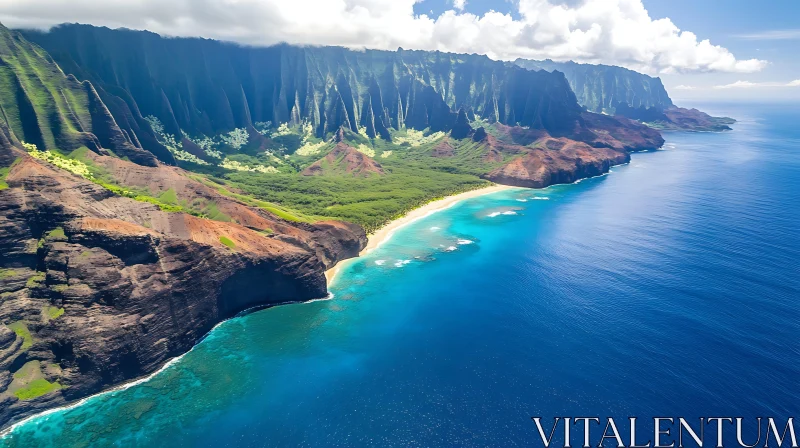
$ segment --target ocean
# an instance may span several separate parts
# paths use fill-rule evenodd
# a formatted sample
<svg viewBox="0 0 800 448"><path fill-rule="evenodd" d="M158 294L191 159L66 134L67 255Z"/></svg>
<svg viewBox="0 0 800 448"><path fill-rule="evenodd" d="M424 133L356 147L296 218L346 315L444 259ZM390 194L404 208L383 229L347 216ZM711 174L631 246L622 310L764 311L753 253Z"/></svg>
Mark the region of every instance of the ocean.
<svg viewBox="0 0 800 448"><path fill-rule="evenodd" d="M332 286L333 299L266 309L221 324L188 354L152 378L130 388L94 397L76 407L36 418L16 427L0 445L25 447L130 446L270 447L275 446L542 446L532 415L551 423L555 416L672 417L730 416L796 418L800 402L800 105L715 104L702 106L706 111L738 118L734 131L720 134L667 132L664 150L635 154L630 164L613 168L609 175L541 190L515 189L467 200L402 228L383 246L344 267Z"/></svg>

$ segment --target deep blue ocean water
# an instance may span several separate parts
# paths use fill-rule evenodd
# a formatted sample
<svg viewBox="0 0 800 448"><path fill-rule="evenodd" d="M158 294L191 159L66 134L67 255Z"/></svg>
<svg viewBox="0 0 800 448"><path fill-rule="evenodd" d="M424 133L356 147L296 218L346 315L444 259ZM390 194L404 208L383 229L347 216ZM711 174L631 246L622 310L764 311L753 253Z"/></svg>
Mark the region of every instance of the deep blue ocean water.
<svg viewBox="0 0 800 448"><path fill-rule="evenodd" d="M332 287L334 300L272 308L224 323L184 358L142 385L90 399L81 406L29 421L2 442L12 446L245 446L542 446L530 416L596 416L603 417L798 416L800 401L800 107L788 105L716 105L704 109L740 119L732 133L667 133L665 150L634 155L631 164L614 168L611 175L543 190L513 190L469 200L401 229L390 242L346 267Z"/></svg>

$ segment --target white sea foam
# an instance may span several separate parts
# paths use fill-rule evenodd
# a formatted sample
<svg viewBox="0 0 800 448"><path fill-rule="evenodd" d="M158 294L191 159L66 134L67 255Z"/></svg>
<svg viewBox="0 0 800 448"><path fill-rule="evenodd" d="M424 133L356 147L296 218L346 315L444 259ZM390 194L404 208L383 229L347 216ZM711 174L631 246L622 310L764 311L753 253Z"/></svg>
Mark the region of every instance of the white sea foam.
<svg viewBox="0 0 800 448"><path fill-rule="evenodd" d="M385 264L386 260L376 260L375 263L376 265L381 266Z"/></svg>
<svg viewBox="0 0 800 448"><path fill-rule="evenodd" d="M533 197L530 199L535 200L550 200L550 198L548 197Z"/></svg>
<svg viewBox="0 0 800 448"><path fill-rule="evenodd" d="M334 293L330 292L329 292L327 296L323 298L310 300L308 301L298 303L301 304L306 304L323 301L329 301L334 299L335 297Z"/></svg>
<svg viewBox="0 0 800 448"><path fill-rule="evenodd" d="M399 260L393 265L398 268L399 268L411 263L411 260Z"/></svg>
<svg viewBox="0 0 800 448"><path fill-rule="evenodd" d="M522 202L524 203L528 201L529 200L522 198L524 199L516 199L517 201Z"/></svg>
<svg viewBox="0 0 800 448"><path fill-rule="evenodd" d="M455 246L450 246L444 249L447 252L452 252L457 250L457 247Z"/></svg>
<svg viewBox="0 0 800 448"><path fill-rule="evenodd" d="M431 227L430 230L431 231L436 231L440 230L440 227L434 226L435 227Z"/></svg>
<svg viewBox="0 0 800 448"><path fill-rule="evenodd" d="M458 245L469 245L474 243L473 241L465 239L459 239L457 242Z"/></svg>
<svg viewBox="0 0 800 448"><path fill-rule="evenodd" d="M13 432L17 428L32 422L39 424L49 421L51 415L79 407L102 396L111 395L150 381L158 375L179 362L183 358L191 353L199 346L199 342L187 352L168 361L160 368L148 375L126 383L121 384L108 390L97 393L59 407L48 409L40 413L27 417L0 431L0 439L4 438ZM230 319L217 323L200 341L211 335L212 332L221 326L227 324ZM334 294L328 294L331 298Z"/></svg>
<svg viewBox="0 0 800 448"><path fill-rule="evenodd" d="M207 333L190 349L185 353L169 360L158 369L148 375L139 378L129 382L123 383L112 388L80 399L74 402L57 407L45 410L40 413L29 416L0 431L0 440L5 438L18 428L29 423L41 424L50 420L51 415L80 407L101 397L115 394L145 383L149 382L160 374L178 363L200 346L200 343L207 338L212 336L215 330L233 321L236 317L241 316L253 311L284 305L294 304L297 305L307 304L315 302L333 300L335 296L333 292L329 292L327 297L300 302L294 301L283 302L267 306L258 306L250 308L239 313L232 319L227 319L217 324Z"/></svg>
<svg viewBox="0 0 800 448"><path fill-rule="evenodd" d="M509 211L498 212L494 212L487 215L487 217L492 218L503 215L509 216L511 215L515 215L519 214L517 212L512 210L507 210Z"/></svg>

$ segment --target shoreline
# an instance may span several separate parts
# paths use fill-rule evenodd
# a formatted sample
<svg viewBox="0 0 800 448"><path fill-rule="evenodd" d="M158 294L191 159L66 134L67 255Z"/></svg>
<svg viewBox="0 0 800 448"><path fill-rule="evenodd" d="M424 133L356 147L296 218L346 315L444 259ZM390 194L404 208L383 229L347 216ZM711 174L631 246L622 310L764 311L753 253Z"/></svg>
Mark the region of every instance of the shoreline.
<svg viewBox="0 0 800 448"><path fill-rule="evenodd" d="M368 244L356 257L341 261L335 266L325 272L328 288L334 280L345 264L356 260L389 241L396 231L405 226L438 212L449 208L464 200L497 192L515 189L530 189L525 187L518 187L496 184L485 187L468 191L433 201L411 211L402 217L392 221L372 234L368 236ZM58 412L72 409L83 405L91 399L130 388L148 381L176 363L195 349L199 343L220 326L239 315L229 319L225 319L217 324L186 352L173 358L167 360L157 369L150 373L74 401L27 416L0 429L0 440L5 439L17 428L39 418L45 418L49 415ZM313 300L298 302L289 302L272 305L277 306L289 304L302 304L333 299L333 294L329 292L327 297ZM610 168L609 171L600 175L579 179L569 184L560 185L573 185L595 177L602 177L612 173ZM610 167L629 165L630 161Z"/></svg>
<svg viewBox="0 0 800 448"><path fill-rule="evenodd" d="M368 235L368 244L356 257L339 262L332 268L325 272L328 288L330 288L339 273L346 264L364 256L389 241L397 230L414 222L451 207L464 200L502 191L519 188L505 185L494 184L489 186L457 194L433 201L412 210L405 215L388 223L370 235Z"/></svg>
<svg viewBox="0 0 800 448"><path fill-rule="evenodd" d="M481 189L472 190L433 201L421 207L414 209L402 217L392 221L369 236L367 246L360 252L359 256L339 262L335 267L325 272L329 288L334 278L345 264L367 254L391 239L395 231L422 218L451 207L463 200L496 192L517 188L503 185L492 185ZM179 361L195 349L201 341L217 328L232 319L226 319L216 325L187 352L165 361L163 365L151 373L131 380L74 401L30 415L5 427L0 429L0 439L6 438L17 428L35 419L44 418L53 413L72 409L83 405L92 399L108 394L125 390L148 381ZM289 302L292 303L309 303L321 300L329 300L331 296L330 292L328 297L304 302Z"/></svg>

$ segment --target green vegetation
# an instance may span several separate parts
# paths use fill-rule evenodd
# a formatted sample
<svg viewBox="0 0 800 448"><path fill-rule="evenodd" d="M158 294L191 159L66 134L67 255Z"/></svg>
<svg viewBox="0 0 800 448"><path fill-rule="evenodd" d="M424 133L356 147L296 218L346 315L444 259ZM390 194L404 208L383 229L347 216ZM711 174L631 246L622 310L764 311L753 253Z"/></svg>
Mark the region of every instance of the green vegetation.
<svg viewBox="0 0 800 448"><path fill-rule="evenodd" d="M137 84L125 87L140 96L131 101L159 105L165 94L170 109L226 125L197 126L200 120L190 120L185 129L175 129L175 122L186 123L165 112L146 117L138 123L173 154L180 166L196 173L190 176L221 194L293 222L312 222L323 219L340 219L358 223L370 232L428 201L487 185L479 176L507 161L497 154L488 160L486 145L468 140L451 142L453 155L433 157L433 149L447 137L440 129L416 130L411 127L442 121L419 115L422 108L410 104L428 86L442 95L434 106L448 115L456 102L453 91L463 91L461 101L477 110L489 101L482 86L497 84L497 96L528 98L518 104L537 104L540 98L551 98L552 117L577 113L568 106L575 101L568 95L563 99L562 78L510 69L504 64L477 57L420 53L412 56L403 52L348 53L344 60L339 51L312 49L299 52L288 47L265 74L261 65L249 66L260 90L271 91L268 81L296 62L310 60L315 69L293 73L308 92L291 92L291 96L321 98L314 114L288 109L269 123L252 107L255 132L237 117L233 121L219 114L224 110L243 110L225 101L256 102L250 89L225 68L224 56L218 67L199 66L191 56L179 56L182 62L176 65L175 55L186 52L160 52L178 42L166 41L147 49L148 55L165 67L145 80L129 71L127 53L113 50L141 43L127 42L115 32L97 45L98 59L84 62L86 71L97 74L94 84L108 92L120 91L117 76L106 79L105 61L118 61L119 76ZM91 106L95 100L86 86L66 77L41 49L0 26L0 55L6 64L0 67L0 105L9 116L8 123L32 156L75 174L118 195L157 206L164 212L182 212L217 221L232 221L214 200L182 198L180 187L157 191L125 184L97 162L81 132L92 132ZM346 160L329 162L322 176L308 177L299 174L334 149L333 134L343 122L352 125L343 133L346 143L379 163L386 175L353 176ZM222 95L195 110L174 101L186 95L173 89L169 81L178 70L189 74L188 82L199 90L222 90ZM70 59L76 39L47 35L29 35L60 58L66 71L82 67ZM398 95L386 95L406 80L385 69L396 64L413 74L414 95L402 105ZM392 129L377 128L375 118L365 118L370 98L382 97ZM344 65L352 69L337 103L323 93L331 88L330 82ZM533 123L546 117L525 116L524 110L499 110L489 119L508 123L511 112ZM41 243L66 239L62 230L50 232ZM336 121L320 126L319 116L336 117ZM206 85L210 69L220 85ZM120 113L113 104L106 104L113 115ZM28 282L33 288L42 282L33 277ZM463 85L455 89L451 85L457 77ZM147 98L151 86L158 97ZM339 102L348 106L337 113ZM277 103L264 109L279 110ZM235 91L227 91L227 85L236 85ZM56 31L69 34L73 28Z"/></svg>
<svg viewBox="0 0 800 448"><path fill-rule="evenodd" d="M230 172L223 174L228 185L239 189L251 196L272 204L281 204L282 209L290 209L309 217L342 219L360 224L369 232L432 200L489 185L478 176L505 162L486 162L486 145L468 140L451 142L455 152L452 157L431 157L432 150L443 141L443 134L431 134L403 131L396 135L405 139L402 145L378 139L367 139L358 134L346 132L347 143L362 152L379 160L387 174L355 177L335 167L331 167L324 176L302 176L296 173L285 173L262 175L256 173ZM298 171L323 157L324 153L308 157L297 153L290 156L288 162L297 166ZM206 179L204 183L215 188L223 194L237 198L250 205L256 205L245 196L232 194L228 189Z"/></svg>
<svg viewBox="0 0 800 448"><path fill-rule="evenodd" d="M200 175L190 175L191 178L215 190L222 195L231 198L236 199L250 206L260 208L274 214L279 217L288 221L299 222L312 222L315 220L313 217L305 216L296 212L285 209L275 204L253 198L249 196L233 192L222 186L227 182L217 178L207 178Z"/></svg>
<svg viewBox="0 0 800 448"><path fill-rule="evenodd" d="M7 325L8 328L15 332L17 336L23 339L22 350L26 350L33 346L34 339L27 326L25 322L21 321L17 321Z"/></svg>
<svg viewBox="0 0 800 448"><path fill-rule="evenodd" d="M28 288L35 288L41 286L45 279L47 275L43 272L38 272L27 279L26 286Z"/></svg>
<svg viewBox="0 0 800 448"><path fill-rule="evenodd" d="M118 195L122 196L141 202L149 203L157 206L161 210L165 212L171 212L175 213L180 212L190 212L181 206L165 203L158 199L148 195L138 193L138 192L111 184L101 183L100 185Z"/></svg>
<svg viewBox="0 0 800 448"><path fill-rule="evenodd" d="M199 66L189 55L176 65L175 55L185 53L156 50L173 46L172 40L148 49L148 55L165 67L147 80L128 72L127 53L115 51L119 43L139 45L114 34L97 45L99 59L85 62L87 72L95 73L94 84L108 92L119 91L118 78L105 79L104 61L118 61L119 75L137 85L125 86L138 97L129 99L144 104L151 86L157 94L149 104L157 104L165 94L171 109L206 117L208 122L228 124L201 127L195 119L183 129L174 129L175 117L160 111L138 123L170 151L182 167L197 173L192 177L227 197L267 211L287 221L308 222L333 218L357 222L370 231L428 201L488 184L479 178L496 165L483 160L487 149L470 141L455 144L454 157L432 158L431 149L445 138L445 133L410 129L415 125L435 121L419 115L420 107L399 103L399 95L385 96L383 107L395 128L389 130L393 143L377 136L389 137L385 128L376 129L375 120L362 117L369 99L396 90L405 77L382 76L395 63L414 74L412 87L416 93L429 86L443 96L435 106L446 114L456 104L450 80L463 71L465 85L464 100L476 109L487 103L481 86L499 82L498 96L517 94L554 97L561 95L560 78L531 73L516 86L507 75L515 73L504 64L483 58L449 55L419 54L414 56L392 52L348 53L344 60L339 51L287 49L265 74L261 65L249 66L260 90L272 91L268 83L276 69L281 73L296 62L310 60L316 69L293 74L308 92L291 92L291 96L321 98L313 116L290 108L272 122L258 122L260 112L252 110L255 132L236 117L232 122L219 114L224 110L240 109L224 102L233 100L254 103L253 93L226 70L224 56L218 67ZM31 155L91 181L120 196L155 205L165 212L183 212L211 220L232 221L213 200L181 198L181 190L152 191L124 184L95 162L79 131L92 132L90 105L95 101L86 86L67 78L40 48L0 26L0 55L7 64L0 68L0 106L11 115L8 126L25 142ZM386 175L353 176L340 166L332 167L321 177L304 177L299 173L334 149L333 132L346 121L353 126L344 132L347 143L382 165ZM169 81L177 71L189 73L187 81L201 91L222 89L224 94L195 110L174 102L185 95L174 90ZM70 59L76 39L37 34L27 36L56 54L66 71L82 67ZM338 103L325 94L342 66L352 67ZM318 135L319 116L340 117L326 124L326 135ZM208 86L208 69L221 84ZM113 104L106 104L113 115L120 113ZM347 109L334 113L342 100ZM227 91L227 85L237 85L235 91ZM277 104L264 106L278 111Z"/></svg>
<svg viewBox="0 0 800 448"><path fill-rule="evenodd" d="M570 62L538 61L518 59L515 64L527 69L552 71L557 70L565 75L580 104L589 110L598 113L604 112L614 114L617 100L628 101L627 106L636 107L655 108L661 110L673 106L672 102L660 79L620 67L603 65L581 64Z"/></svg>
<svg viewBox="0 0 800 448"><path fill-rule="evenodd" d="M196 199L192 204L191 209L195 211L197 216L217 221L230 222L233 220L228 215L220 211L216 202L203 199Z"/></svg>
<svg viewBox="0 0 800 448"><path fill-rule="evenodd" d="M42 365L40 361L34 360L26 363L18 370L13 375L13 381L9 386L8 390L21 400L31 400L63 388L58 382L52 383L48 381L42 371ZM60 366L54 364L50 369L56 372L60 372Z"/></svg>
<svg viewBox="0 0 800 448"><path fill-rule="evenodd" d="M75 78L67 78L57 65L38 47L20 38L16 32L11 32L0 24L0 56L3 62L0 66L0 107L3 111L4 120L19 139L24 140L42 149L60 147L74 148L80 145L82 130L92 130L92 122L89 110L89 94Z"/></svg>
<svg viewBox="0 0 800 448"><path fill-rule="evenodd" d="M49 241L66 241L67 239L63 227L58 227L46 234L45 239Z"/></svg>
<svg viewBox="0 0 800 448"><path fill-rule="evenodd" d="M39 378L30 382L26 387L19 389L14 392L14 395L21 400L31 400L42 396L57 390L63 389L62 387L58 382L52 383L43 378Z"/></svg>
<svg viewBox="0 0 800 448"><path fill-rule="evenodd" d="M23 143L31 156L35 158L52 164L60 168L90 180L94 180L88 166L84 163L78 160L67 158L55 151L38 151L35 146L31 147L31 146Z"/></svg>
<svg viewBox="0 0 800 448"><path fill-rule="evenodd" d="M172 187L158 196L158 200L165 204L174 205L178 205L178 199L176 191Z"/></svg>
<svg viewBox="0 0 800 448"><path fill-rule="evenodd" d="M26 363L17 371L13 375L13 381L9 387L9 391L21 400L29 400L34 399L63 388L58 382L52 383L47 380L42 372L42 366L40 361L34 360ZM54 364L51 370L60 371L60 366Z"/></svg>
<svg viewBox="0 0 800 448"><path fill-rule="evenodd" d="M127 188L117 185L115 179L103 169L94 164L88 156L88 148L82 147L72 151L68 157L56 151L40 151L26 144L29 154L33 157L50 163L62 169L72 172L109 190L118 195L130 198L140 202L150 203L159 207L164 212L180 212L184 211L191 212L178 205L171 204L152 196L147 192L138 191L135 189Z"/></svg>
<svg viewBox="0 0 800 448"><path fill-rule="evenodd" d="M184 211L183 207L168 201L171 195L167 194L167 200L164 200L160 197L154 197L150 191L128 187L118 186L116 179L104 169L93 162L89 156L89 149L84 147L70 153L69 158L78 162L84 165L89 173L88 177L84 176L87 179L109 190L118 195L132 199L141 202L149 203L158 206L162 211L169 212L180 212Z"/></svg>
<svg viewBox="0 0 800 448"><path fill-rule="evenodd" d="M313 221L325 219L340 219L357 223L370 232L411 210L435 199L488 185L479 176L509 161L510 156L500 156L501 160L487 160L486 144L470 140L450 141L454 153L447 157L432 157L433 150L444 141L445 134L410 130L392 131L393 142L380 139L370 139L359 133L345 131L345 142L367 156L378 160L387 174L358 177L348 174L338 160L330 163L322 159L324 176L303 176L299 174L305 168L321 159L335 147L333 143L313 139L306 125L293 128L283 125L277 131L258 130L271 138L293 136L306 142L302 148L290 154L280 152L266 156L232 155L227 159L250 163L283 154L280 171L267 173L254 171L219 169L225 167L215 167L181 164L185 168L196 172L189 176L225 196L240 201L250 206L261 208L289 221ZM488 123L484 123L490 132L495 132Z"/></svg>
<svg viewBox="0 0 800 448"><path fill-rule="evenodd" d="M60 308L55 306L48 306L43 309L43 316L45 316L47 321L57 319L64 314L65 310L64 308Z"/></svg>
<svg viewBox="0 0 800 448"><path fill-rule="evenodd" d="M202 199L196 199L191 204L180 199L176 191L172 188L156 194L146 189L118 185L115 178L103 168L94 163L91 159L86 148L81 148L68 155L72 159L76 159L87 167L90 176L88 179L119 195L141 202L146 202L157 206L164 212L185 212L203 218L221 221L230 222L231 218L219 210L216 203Z"/></svg>
<svg viewBox="0 0 800 448"><path fill-rule="evenodd" d="M231 176L243 190L257 197L301 210L311 215L335 217L360 224L368 231L373 231L390 221L434 199L485 186L487 182L472 176L442 173L433 173L408 168L395 171L392 175L361 178L333 177L307 177L283 175L272 178L265 178L244 174L237 174Z"/></svg>
<svg viewBox="0 0 800 448"><path fill-rule="evenodd" d="M0 168L0 191L1 191L9 187L7 183L6 184L6 179L11 170L20 160L20 158L16 158L10 166Z"/></svg>
<svg viewBox="0 0 800 448"><path fill-rule="evenodd" d="M292 129L283 125L275 134L279 137L296 136L302 145L301 150L280 157L269 151L254 156L245 154L227 155L218 167L181 162L182 166L198 173L189 176L225 196L268 211L285 220L299 222L311 222L322 219L340 219L358 223L370 231L434 199L481 187L488 183L477 177L501 163L486 162L486 145L468 140L450 142L454 149L452 157L431 157L432 150L444 140L444 134L407 130L393 132L394 142L368 138L358 133L346 132L346 142L366 155L379 160L388 175L382 176L354 177L338 166L330 166L326 176L310 177L299 175L300 171L323 157L334 145L312 137L307 125ZM121 196L152 204L167 212L186 212L202 218L228 222L232 219L220 210L215 202L197 198L189 203L182 200L174 189L154 193L145 189L119 185L112 175L93 161L88 149L82 147L65 156L56 151L31 150L32 155L83 177ZM47 240L64 239L63 228L47 235ZM238 169L225 169L234 163Z"/></svg>
<svg viewBox="0 0 800 448"><path fill-rule="evenodd" d="M30 361L25 363L22 367L13 374L13 378L23 380L39 375L41 372L41 363L38 361Z"/></svg>
<svg viewBox="0 0 800 448"><path fill-rule="evenodd" d="M235 249L236 248L236 244L230 239L226 237L220 235L219 240L223 245L224 245L231 249Z"/></svg>
<svg viewBox="0 0 800 448"><path fill-rule="evenodd" d="M5 181L6 178L10 170L10 167L3 167L5 168L0 168L0 191L1 191L8 188L8 184Z"/></svg>

